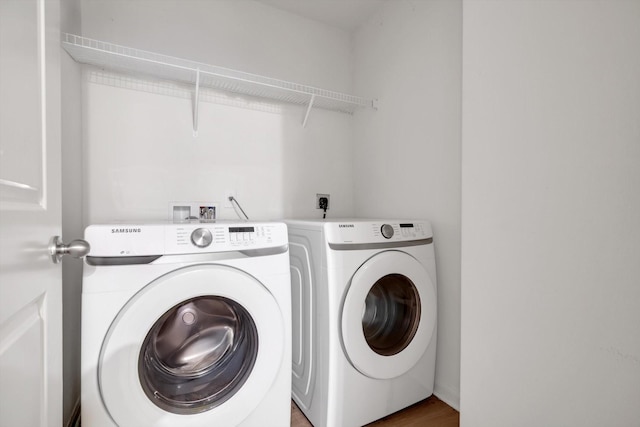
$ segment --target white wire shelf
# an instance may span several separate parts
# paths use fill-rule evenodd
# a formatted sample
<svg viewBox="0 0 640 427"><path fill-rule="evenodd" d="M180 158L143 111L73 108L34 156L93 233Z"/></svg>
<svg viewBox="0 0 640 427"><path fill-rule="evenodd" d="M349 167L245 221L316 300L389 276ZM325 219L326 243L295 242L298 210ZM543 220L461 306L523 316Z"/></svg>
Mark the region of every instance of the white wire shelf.
<svg viewBox="0 0 640 427"><path fill-rule="evenodd" d="M205 87L245 95L307 106L304 125L312 107L314 107L351 114L359 108L376 108L374 100L248 73L155 53L100 41L72 34L62 33L62 45L75 61L108 69L146 75L162 79L196 85L196 108L199 87ZM197 131L197 109L194 113L194 131Z"/></svg>

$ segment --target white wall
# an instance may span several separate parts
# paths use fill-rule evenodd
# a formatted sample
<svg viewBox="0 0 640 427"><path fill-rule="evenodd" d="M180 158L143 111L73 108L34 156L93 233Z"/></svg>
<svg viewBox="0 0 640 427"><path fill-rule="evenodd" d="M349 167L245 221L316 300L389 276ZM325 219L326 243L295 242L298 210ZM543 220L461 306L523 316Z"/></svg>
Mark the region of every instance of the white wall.
<svg viewBox="0 0 640 427"><path fill-rule="evenodd" d="M85 181L85 223L167 219L169 201L217 201L222 205L226 190L234 190L241 205L252 219L272 219L285 217L320 216L315 207L315 193L330 193L332 215L350 215L353 209L352 148L352 117L341 113L313 110L306 128L300 126L305 112L303 107L272 104L205 91L200 107L198 137L192 137L191 88L142 78L134 78L87 68L83 84ZM351 53L348 33L251 1L120 1L84 0L82 10L83 36L243 71L339 91L351 92ZM238 218L232 208L219 211L219 218Z"/></svg>
<svg viewBox="0 0 640 427"><path fill-rule="evenodd" d="M459 407L460 353L460 215L461 33L462 3L458 1L387 1L380 12L361 28L355 36L355 93L370 93L379 98L378 111L357 113L354 146L355 211L363 217L409 217L430 219L433 225L438 275L438 338L435 394L453 407Z"/></svg>
<svg viewBox="0 0 640 427"><path fill-rule="evenodd" d="M640 235L640 1L480 1L464 1L463 29L462 282L462 325L461 426L638 426L640 422L640 262L638 246Z"/></svg>

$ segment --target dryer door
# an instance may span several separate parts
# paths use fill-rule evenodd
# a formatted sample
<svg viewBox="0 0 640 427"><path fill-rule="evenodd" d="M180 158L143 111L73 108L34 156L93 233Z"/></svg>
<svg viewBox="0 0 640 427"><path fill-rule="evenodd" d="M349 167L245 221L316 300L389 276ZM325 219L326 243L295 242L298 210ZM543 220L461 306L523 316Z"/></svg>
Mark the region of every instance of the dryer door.
<svg viewBox="0 0 640 427"><path fill-rule="evenodd" d="M436 323L436 289L424 267L413 257L405 253L397 251L385 251L374 256L365 262L352 277L344 302L342 312L342 332L343 346L352 365L363 374L375 379L389 379L402 375L414 366L425 352L432 338Z"/></svg>
<svg viewBox="0 0 640 427"><path fill-rule="evenodd" d="M282 363L285 334L284 320L276 299L257 279L235 268L219 265L198 265L179 269L155 280L135 295L122 309L111 326L102 346L98 369L99 388L105 406L113 420L121 427L146 425L163 426L237 425L262 401L270 388Z"/></svg>

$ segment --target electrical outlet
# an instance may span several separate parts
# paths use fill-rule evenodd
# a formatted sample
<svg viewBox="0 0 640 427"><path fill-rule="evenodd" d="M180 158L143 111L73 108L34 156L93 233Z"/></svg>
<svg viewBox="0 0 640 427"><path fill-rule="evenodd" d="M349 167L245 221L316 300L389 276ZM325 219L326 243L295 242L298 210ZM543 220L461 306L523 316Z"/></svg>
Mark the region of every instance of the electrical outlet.
<svg viewBox="0 0 640 427"><path fill-rule="evenodd" d="M321 205L321 200L322 198L326 198L326 209L328 210L330 206L330 195L328 194L316 194L316 209L324 209Z"/></svg>

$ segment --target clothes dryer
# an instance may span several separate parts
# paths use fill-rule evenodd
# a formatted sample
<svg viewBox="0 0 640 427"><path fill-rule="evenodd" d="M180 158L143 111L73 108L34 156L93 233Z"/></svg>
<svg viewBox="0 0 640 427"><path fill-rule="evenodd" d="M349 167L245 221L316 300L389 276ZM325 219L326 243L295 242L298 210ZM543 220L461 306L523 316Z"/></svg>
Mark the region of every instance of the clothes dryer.
<svg viewBox="0 0 640 427"><path fill-rule="evenodd" d="M86 229L85 238L92 246L85 260L82 292L81 411L82 424L93 427L162 426L170 427L221 426L261 427L290 425L291 332L290 321L290 281L286 225L280 223L97 224Z"/></svg>
<svg viewBox="0 0 640 427"><path fill-rule="evenodd" d="M288 220L292 290L293 342L292 377L292 396L300 408L315 427L360 427L429 397L433 393L435 368L437 303L435 255L431 227L427 221L367 220L344 219L312 221Z"/></svg>

